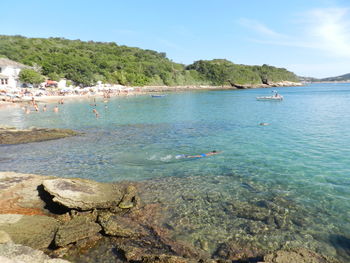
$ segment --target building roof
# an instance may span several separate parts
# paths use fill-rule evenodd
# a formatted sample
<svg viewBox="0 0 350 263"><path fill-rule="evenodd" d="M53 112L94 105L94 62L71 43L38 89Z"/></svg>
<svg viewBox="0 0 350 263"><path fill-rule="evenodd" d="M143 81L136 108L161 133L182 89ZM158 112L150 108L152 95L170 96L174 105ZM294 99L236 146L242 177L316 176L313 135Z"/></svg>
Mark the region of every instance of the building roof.
<svg viewBox="0 0 350 263"><path fill-rule="evenodd" d="M21 68L25 68L30 67L23 64L11 60L6 58L0 58L0 66L11 66Z"/></svg>

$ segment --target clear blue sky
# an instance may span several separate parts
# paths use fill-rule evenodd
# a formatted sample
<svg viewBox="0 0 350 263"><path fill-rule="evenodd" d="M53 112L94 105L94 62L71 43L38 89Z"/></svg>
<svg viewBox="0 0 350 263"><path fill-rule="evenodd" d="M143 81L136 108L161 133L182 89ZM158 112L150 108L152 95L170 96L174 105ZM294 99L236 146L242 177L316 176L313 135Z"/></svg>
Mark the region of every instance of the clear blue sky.
<svg viewBox="0 0 350 263"><path fill-rule="evenodd" d="M55 0L17 0L1 2L0 34L9 35L21 35L29 37L61 37L73 39L114 42L120 45L125 45L165 52L169 58L175 62L188 64L200 59L225 58L235 63L254 65L268 64L286 68L302 76L326 77L350 73L350 0L201 0Z"/></svg>

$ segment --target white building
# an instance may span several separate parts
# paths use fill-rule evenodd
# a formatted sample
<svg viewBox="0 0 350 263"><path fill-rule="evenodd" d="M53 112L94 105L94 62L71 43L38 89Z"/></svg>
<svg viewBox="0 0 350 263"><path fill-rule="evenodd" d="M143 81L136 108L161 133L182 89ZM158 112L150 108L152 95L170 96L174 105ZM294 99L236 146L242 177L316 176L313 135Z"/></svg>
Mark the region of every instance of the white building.
<svg viewBox="0 0 350 263"><path fill-rule="evenodd" d="M20 85L19 78L19 74L22 68L29 68L29 67L17 62L10 60L6 58L0 58L0 88L15 88L19 86Z"/></svg>

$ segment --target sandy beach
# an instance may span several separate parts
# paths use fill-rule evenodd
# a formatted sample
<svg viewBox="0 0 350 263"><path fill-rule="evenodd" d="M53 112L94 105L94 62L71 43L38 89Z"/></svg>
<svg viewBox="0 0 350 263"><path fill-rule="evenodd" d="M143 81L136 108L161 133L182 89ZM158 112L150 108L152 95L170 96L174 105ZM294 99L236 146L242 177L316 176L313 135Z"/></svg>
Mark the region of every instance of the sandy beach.
<svg viewBox="0 0 350 263"><path fill-rule="evenodd" d="M109 97L121 97L130 96L147 95L147 94L151 95L156 93L173 92L200 91L198 90L230 90L245 89L260 88L281 87L296 86L300 86L303 84L294 82L284 81L285 82L273 83L269 85L264 84L258 85L243 85L238 87L228 86L211 86L201 85L193 86L195 85L179 86L155 86L133 87L128 87L129 90L124 90L120 92L113 92L108 94ZM102 92L94 92L96 93L80 94L50 95L44 96L33 96L36 102L41 103L57 103L61 100L84 100L94 98L106 98L106 93ZM27 97L26 99L16 99L12 101L8 101L0 100L0 108L22 105L31 102L31 97Z"/></svg>

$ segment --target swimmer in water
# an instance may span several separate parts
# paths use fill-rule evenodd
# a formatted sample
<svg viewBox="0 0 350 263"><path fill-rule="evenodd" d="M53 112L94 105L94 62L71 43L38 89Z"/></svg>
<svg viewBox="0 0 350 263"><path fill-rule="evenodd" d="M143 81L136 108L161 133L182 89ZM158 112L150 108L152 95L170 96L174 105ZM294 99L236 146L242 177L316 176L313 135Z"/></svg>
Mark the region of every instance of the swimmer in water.
<svg viewBox="0 0 350 263"><path fill-rule="evenodd" d="M93 114L94 112L97 119L99 116L99 114L96 109L93 109Z"/></svg>
<svg viewBox="0 0 350 263"><path fill-rule="evenodd" d="M43 107L43 108L44 113L47 109L47 106L45 104Z"/></svg>
<svg viewBox="0 0 350 263"><path fill-rule="evenodd" d="M219 152L215 150L212 151L204 154L194 155L178 155L175 157L176 159L187 158L199 158L215 155L223 152Z"/></svg>
<svg viewBox="0 0 350 263"><path fill-rule="evenodd" d="M261 126L267 126L271 124L264 122L263 122L258 124Z"/></svg>
<svg viewBox="0 0 350 263"><path fill-rule="evenodd" d="M59 110L58 106L56 105L53 110L54 112L58 112Z"/></svg>

